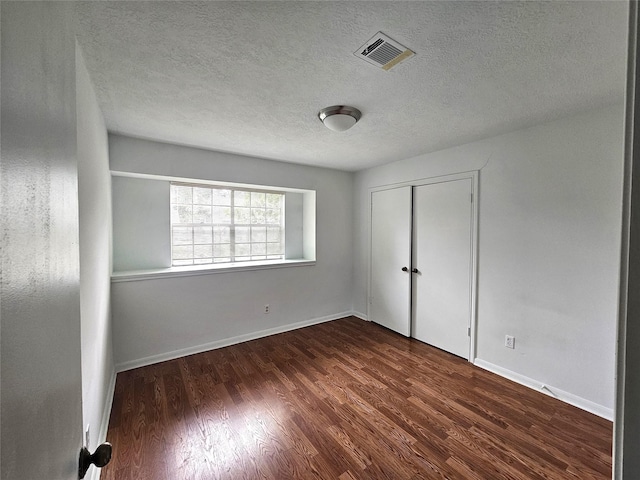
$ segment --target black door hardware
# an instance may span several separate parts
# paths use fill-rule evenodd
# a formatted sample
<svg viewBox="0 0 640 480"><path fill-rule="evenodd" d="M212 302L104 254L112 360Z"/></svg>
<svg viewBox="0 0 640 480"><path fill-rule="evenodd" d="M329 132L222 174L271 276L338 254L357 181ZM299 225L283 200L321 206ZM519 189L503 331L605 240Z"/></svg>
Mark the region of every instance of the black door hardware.
<svg viewBox="0 0 640 480"><path fill-rule="evenodd" d="M79 479L83 479L90 465L93 464L101 468L108 464L111 458L112 452L112 445L108 441L98 446L92 455L87 448L83 447L80 452L78 469Z"/></svg>

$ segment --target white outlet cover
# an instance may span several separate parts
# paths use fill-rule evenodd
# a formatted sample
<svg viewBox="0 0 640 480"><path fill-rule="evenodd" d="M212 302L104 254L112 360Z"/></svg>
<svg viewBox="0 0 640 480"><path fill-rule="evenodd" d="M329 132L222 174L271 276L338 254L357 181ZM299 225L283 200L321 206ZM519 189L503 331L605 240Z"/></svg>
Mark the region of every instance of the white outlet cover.
<svg viewBox="0 0 640 480"><path fill-rule="evenodd" d="M506 335L505 338L505 347L513 349L515 348L515 338L514 336Z"/></svg>

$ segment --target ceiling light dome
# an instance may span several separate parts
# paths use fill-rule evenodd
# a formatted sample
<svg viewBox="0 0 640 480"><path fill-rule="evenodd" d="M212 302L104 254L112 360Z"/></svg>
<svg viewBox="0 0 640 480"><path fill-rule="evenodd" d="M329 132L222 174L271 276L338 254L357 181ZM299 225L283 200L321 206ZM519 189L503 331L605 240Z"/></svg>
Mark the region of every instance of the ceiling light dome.
<svg viewBox="0 0 640 480"><path fill-rule="evenodd" d="M323 108L318 114L319 118L328 129L335 131L345 131L352 127L360 119L362 115L360 111L353 107L340 105Z"/></svg>

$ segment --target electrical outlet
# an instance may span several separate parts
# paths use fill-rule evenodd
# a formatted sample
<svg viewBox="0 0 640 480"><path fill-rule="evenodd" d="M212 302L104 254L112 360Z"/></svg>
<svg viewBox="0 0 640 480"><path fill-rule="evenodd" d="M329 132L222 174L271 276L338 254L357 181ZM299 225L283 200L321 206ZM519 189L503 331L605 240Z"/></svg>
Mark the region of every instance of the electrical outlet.
<svg viewBox="0 0 640 480"><path fill-rule="evenodd" d="M505 347L512 349L515 349L515 336L505 335Z"/></svg>
<svg viewBox="0 0 640 480"><path fill-rule="evenodd" d="M264 307L264 312L265 314L269 314L270 312L270 308L269 304L266 304Z"/></svg>
<svg viewBox="0 0 640 480"><path fill-rule="evenodd" d="M84 442L85 440L84 446L88 448L89 448L90 440L90 424L87 424L85 431L85 437Z"/></svg>

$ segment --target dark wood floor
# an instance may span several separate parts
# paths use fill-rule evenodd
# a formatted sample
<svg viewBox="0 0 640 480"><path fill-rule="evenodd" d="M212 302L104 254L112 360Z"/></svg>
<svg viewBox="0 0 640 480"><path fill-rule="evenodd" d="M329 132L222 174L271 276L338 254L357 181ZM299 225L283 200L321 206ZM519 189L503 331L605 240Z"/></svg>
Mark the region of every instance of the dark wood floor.
<svg viewBox="0 0 640 480"><path fill-rule="evenodd" d="M356 318L347 318L118 374L107 440L113 444L114 456L100 478L124 480L239 479L499 479L602 479L611 477L612 423L482 370L461 359Z"/></svg>

